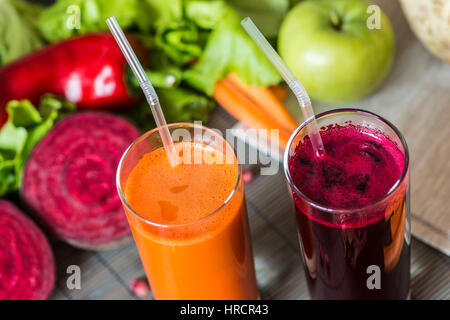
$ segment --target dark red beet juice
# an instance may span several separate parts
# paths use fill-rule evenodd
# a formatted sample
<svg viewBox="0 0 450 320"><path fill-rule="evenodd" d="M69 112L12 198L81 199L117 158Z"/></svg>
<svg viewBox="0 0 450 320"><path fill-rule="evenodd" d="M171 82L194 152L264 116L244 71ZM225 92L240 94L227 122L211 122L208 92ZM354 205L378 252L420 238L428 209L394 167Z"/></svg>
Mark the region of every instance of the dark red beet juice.
<svg viewBox="0 0 450 320"><path fill-rule="evenodd" d="M292 190L305 268L310 294L313 299L406 299L409 291L409 273L410 257L408 212L409 206L407 179L401 180L405 165L405 152L400 150L399 146L380 130L348 122L341 125L331 124L321 128L321 135L326 152L321 156L316 155L307 136L298 142L288 162L288 166L291 182L298 190Z"/></svg>

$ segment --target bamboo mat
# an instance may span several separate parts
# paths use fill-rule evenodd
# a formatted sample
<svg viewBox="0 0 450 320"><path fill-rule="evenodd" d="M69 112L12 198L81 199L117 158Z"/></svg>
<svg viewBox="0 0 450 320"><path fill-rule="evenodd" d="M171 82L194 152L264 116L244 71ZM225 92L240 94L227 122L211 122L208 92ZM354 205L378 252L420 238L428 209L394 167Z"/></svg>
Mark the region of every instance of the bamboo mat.
<svg viewBox="0 0 450 320"><path fill-rule="evenodd" d="M284 178L281 171L275 176L257 176L250 184L246 185L246 197L253 244L258 285L262 299L305 299L309 298L301 260L293 209ZM58 264L58 281L52 299L139 299L128 289L131 281L145 275L134 243L131 242L121 248L109 251L95 252L79 250L61 243L53 243ZM411 290L413 299L450 299L450 258L413 238L412 243ZM81 270L81 290L68 290L66 283L68 276L66 270L69 265L79 265ZM209 126L224 129L233 126L234 120L221 109L217 107ZM151 293L144 299L152 299Z"/></svg>

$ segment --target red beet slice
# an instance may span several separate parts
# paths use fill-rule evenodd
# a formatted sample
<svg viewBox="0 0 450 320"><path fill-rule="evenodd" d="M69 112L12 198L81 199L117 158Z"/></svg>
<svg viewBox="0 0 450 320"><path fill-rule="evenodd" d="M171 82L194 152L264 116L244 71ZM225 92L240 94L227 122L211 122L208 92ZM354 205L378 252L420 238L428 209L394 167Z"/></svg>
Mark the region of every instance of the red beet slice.
<svg viewBox="0 0 450 320"><path fill-rule="evenodd" d="M139 135L138 130L122 118L107 113L88 113L84 112L69 116L60 121L35 147L27 162L22 181L22 197L26 203L52 233L63 240L77 247L89 249L107 249L116 246L129 239L130 230L117 191L115 183L116 170L121 156L126 149Z"/></svg>
<svg viewBox="0 0 450 320"><path fill-rule="evenodd" d="M55 281L55 267L53 255L47 239L42 232L32 220L26 216L15 206L9 202L4 200L0 200L0 300L42 300L47 298L53 289Z"/></svg>

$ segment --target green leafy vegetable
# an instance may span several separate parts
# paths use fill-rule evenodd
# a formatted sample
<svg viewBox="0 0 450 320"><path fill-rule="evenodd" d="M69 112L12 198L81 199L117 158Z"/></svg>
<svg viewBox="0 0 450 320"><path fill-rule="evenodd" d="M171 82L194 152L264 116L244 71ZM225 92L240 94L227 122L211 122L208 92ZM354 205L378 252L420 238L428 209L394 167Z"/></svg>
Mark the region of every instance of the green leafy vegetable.
<svg viewBox="0 0 450 320"><path fill-rule="evenodd" d="M261 86L267 86L279 83L281 78L259 49L240 26L241 16L226 2L218 0L213 1L197 0L173 1L170 6L169 14L165 14L163 8L169 6L165 0L147 0L147 3L151 2L155 12L161 12L155 16L157 22L154 27L155 33L155 41L151 43L152 66L165 66L165 68L180 68L183 72L182 87L191 87L204 93L208 96L212 96L216 82L231 72L235 72L246 83ZM273 29L278 29L279 23L289 7L288 0L264 0L265 6L260 6L258 18L263 19L268 19L270 8L278 8L276 12L278 19L273 25ZM161 51L168 59L154 63L154 53ZM245 7L248 13L251 8L259 7L256 2L252 1ZM181 20L181 10L176 10L177 3L184 8L184 14Z"/></svg>
<svg viewBox="0 0 450 320"><path fill-rule="evenodd" d="M175 21L181 21L183 16L183 4L184 0L139 0L138 5L139 6L137 20L137 24L139 28L142 32L150 32L154 29L168 22Z"/></svg>
<svg viewBox="0 0 450 320"><path fill-rule="evenodd" d="M203 121L207 121L211 112L215 105L215 103L210 99L192 90L181 88L161 88L156 90L162 107L169 122L193 122L194 120Z"/></svg>
<svg viewBox="0 0 450 320"><path fill-rule="evenodd" d="M192 23L188 21L174 21L172 22L168 22L159 28L156 35L156 46L160 48L171 60L174 63L179 66L183 66L194 59L198 57L202 54L202 44L200 30Z"/></svg>
<svg viewBox="0 0 450 320"><path fill-rule="evenodd" d="M139 38L144 40L153 57L154 52L163 52L169 59L162 64L152 63L152 68L162 69L177 68L184 71L181 86L190 86L211 96L216 82L231 72L235 72L245 83L261 86L268 86L278 83L281 79L277 73L240 25L241 17L232 5L242 12L263 21L262 25L268 25L268 32L273 34L278 28L279 23L289 7L288 0L253 0L244 2L235 0L224 1L218 0L134 0L127 1L110 0L58 0L55 4L44 11L40 18L40 26L45 38L52 42L77 34L106 29L105 19L114 14L124 30L138 34ZM72 18L67 11L71 5L79 7L81 18L80 29L70 29L67 24ZM195 64L191 63L198 60Z"/></svg>
<svg viewBox="0 0 450 320"><path fill-rule="evenodd" d="M240 26L241 16L238 11L251 16L261 23L268 26L267 32L274 34L289 5L287 0L254 0L246 1L228 0L132 0L128 1L110 0L57 0L57 2L44 11L39 20L41 30L47 40L53 42L78 34L107 29L105 19L112 15L116 17L124 30L136 36L149 51L151 68L147 73L160 95L161 102L169 121L207 120L213 105L211 98L216 82L231 72L235 72L245 83L261 86L267 86L279 83L281 78L259 49ZM73 22L73 13L67 12L71 5L77 6L81 17L79 30L66 27ZM139 119L146 119L142 112L148 114L149 110L147 106L136 111ZM129 76L134 88L140 89L138 83Z"/></svg>
<svg viewBox="0 0 450 320"><path fill-rule="evenodd" d="M213 100L201 94L189 89L180 87L176 88L158 88L156 89L165 117L168 122L180 122L207 121L211 112L215 105ZM154 126L154 120L150 108L147 103L143 103L138 107L131 112L133 113L126 115L144 131L150 129L149 125Z"/></svg>
<svg viewBox="0 0 450 320"><path fill-rule="evenodd" d="M236 9L243 17L248 16L252 18L256 25L258 25L261 31L266 37L272 38L277 37L279 28L283 20L289 9L290 4L288 0L248 0L244 1L240 0L228 0L228 3Z"/></svg>
<svg viewBox="0 0 450 320"><path fill-rule="evenodd" d="M31 4L21 0L0 0L0 66L24 55L36 49L42 45L41 39L33 25L32 21L41 12L41 7L37 5Z"/></svg>
<svg viewBox="0 0 450 320"><path fill-rule="evenodd" d="M211 1L193 0L187 0L185 7L185 13L186 17L195 22L198 27L205 29L213 29L221 18L227 5L224 1L216 0Z"/></svg>
<svg viewBox="0 0 450 320"><path fill-rule="evenodd" d="M0 130L0 197L19 188L23 166L33 148L45 135L53 126L54 122L61 116L75 109L75 105L69 102L60 99L52 95L48 94L43 96L40 102L39 111L27 100L18 101L14 100L9 102L6 107L8 114L8 120Z"/></svg>
<svg viewBox="0 0 450 320"><path fill-rule="evenodd" d="M166 66L166 64L160 64L161 67L150 70L146 70L146 73L154 88L171 88L178 87L182 78L182 71L176 67ZM129 90L132 90L133 95L137 96L142 95L142 90L138 80L133 73L130 68L127 68L126 75L126 80L129 85Z"/></svg>
<svg viewBox="0 0 450 320"><path fill-rule="evenodd" d="M116 17L122 28L126 29L132 26L137 19L138 11L138 0L58 0L57 2L43 11L39 18L39 26L42 33L48 42L55 42L79 34L103 30L107 30L106 19L113 15Z"/></svg>
<svg viewBox="0 0 450 320"><path fill-rule="evenodd" d="M214 15L217 19L214 24L211 23L213 29L208 39L205 49L198 62L191 68L186 71L184 75L185 80L192 86L209 95L213 94L215 83L219 80L223 78L230 72L235 72L244 83L260 86L267 86L279 83L281 80L280 76L259 49L245 32L240 25L241 17L234 9L224 4L218 13L216 7ZM212 6L217 6L217 2L199 1L194 1L188 3L187 12L188 16L191 20L196 21L198 12L202 22L205 20L204 14L209 11L208 7ZM195 5L198 10L190 10L188 5Z"/></svg>

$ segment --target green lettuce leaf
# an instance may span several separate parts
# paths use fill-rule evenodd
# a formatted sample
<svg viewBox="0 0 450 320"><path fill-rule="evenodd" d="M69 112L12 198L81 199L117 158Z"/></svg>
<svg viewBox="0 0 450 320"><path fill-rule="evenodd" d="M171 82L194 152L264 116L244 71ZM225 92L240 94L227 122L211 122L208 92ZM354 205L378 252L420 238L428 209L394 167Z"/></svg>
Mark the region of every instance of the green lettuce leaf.
<svg viewBox="0 0 450 320"><path fill-rule="evenodd" d="M75 105L69 102L60 99L49 94L42 96L39 107L39 111L35 108L31 102L27 100L18 101L14 100L9 102L6 107L8 115L8 120L0 130L0 196L18 190L24 165L33 148L45 135L53 126L56 120L61 116L75 109Z"/></svg>
<svg viewBox="0 0 450 320"><path fill-rule="evenodd" d="M168 22L175 21L181 21L183 17L183 0L140 0L138 3L138 14L136 22L141 32L150 32L154 29Z"/></svg>
<svg viewBox="0 0 450 320"><path fill-rule="evenodd" d="M192 122L197 120L206 122L209 118L211 112L215 106L215 102L204 95L192 90L185 88L178 87L174 88L156 88L156 89L162 109L166 118L167 122ZM144 131L154 127L155 125L151 110L147 103L142 103L130 113L126 116Z"/></svg>
<svg viewBox="0 0 450 320"><path fill-rule="evenodd" d="M149 50L151 50L152 66L162 67L156 63L153 63L153 50L160 51L170 60L170 64L180 67L184 67L189 63L201 55L209 32L203 30L195 23L186 19L184 12L185 0L162 1L160 0L143 0L140 4L139 14L142 15L142 19L138 18L137 23L139 27L139 31L135 32L135 36L140 39ZM167 67L166 63L162 66Z"/></svg>
<svg viewBox="0 0 450 320"><path fill-rule="evenodd" d="M33 23L33 19L38 15L42 9L40 6L20 0L0 0L0 66L20 57L38 48L42 45L41 39Z"/></svg>
<svg viewBox="0 0 450 320"><path fill-rule="evenodd" d="M155 41L156 46L163 51L174 64L179 66L183 66L201 55L203 50L202 46L205 39L202 41L200 30L192 23L186 20L184 21L174 21L168 22L160 26L157 30Z"/></svg>
<svg viewBox="0 0 450 320"><path fill-rule="evenodd" d="M201 28L210 30L214 28L219 20L221 19L223 14L227 7L227 5L224 1L216 0L186 0L185 5L185 16L192 21Z"/></svg>
<svg viewBox="0 0 450 320"><path fill-rule="evenodd" d="M188 3L186 11L188 18L195 22L197 18L204 23L205 19L205 14L212 5L215 10L212 17L216 17L216 19L211 19L209 23L213 29L207 41L205 49L198 62L191 68L185 71L184 75L184 79L188 84L210 96L213 94L215 84L219 80L223 78L230 72L235 72L243 82L257 86L267 86L279 83L281 79L279 75L257 46L245 32L240 25L241 17L234 9L227 5L214 1L192 1ZM196 7L196 11L188 7L192 5Z"/></svg>
<svg viewBox="0 0 450 320"><path fill-rule="evenodd" d="M279 28L283 20L289 9L290 4L288 0L248 0L244 1L240 0L228 0L227 2L240 13L242 17L249 16L259 28L266 37L273 38L277 37Z"/></svg>
<svg viewBox="0 0 450 320"><path fill-rule="evenodd" d="M105 19L114 14L124 30L138 37L149 51L151 59L151 67L148 71L149 77L158 91L172 121L205 120L211 111L211 99L205 96L212 96L216 82L231 72L235 72L245 83L260 86L267 86L279 83L281 78L259 49L241 27L240 22L242 17L233 6L243 13L264 21L272 32L278 27L279 21L286 11L287 0L253 0L242 2L235 0L224 1L220 0L131 0L127 1L111 0L57 0L55 4L46 9L39 18L39 25L46 39L52 42L78 34L107 29ZM81 21L79 30L67 28L67 23L73 21L68 8L72 5L80 7ZM139 90L139 85L130 77L133 88Z"/></svg>
<svg viewBox="0 0 450 320"><path fill-rule="evenodd" d="M206 122L209 118L211 112L215 105L214 101L192 90L179 87L177 88L163 88L157 89L157 93L166 118L170 122L192 122L196 120Z"/></svg>
<svg viewBox="0 0 450 320"><path fill-rule="evenodd" d="M138 3L140 0L58 0L52 5L44 10L39 18L39 27L46 40L50 42L56 42L76 35L103 30L107 30L106 19L113 15L115 16L122 28L126 29L131 27L135 24L138 14Z"/></svg>

